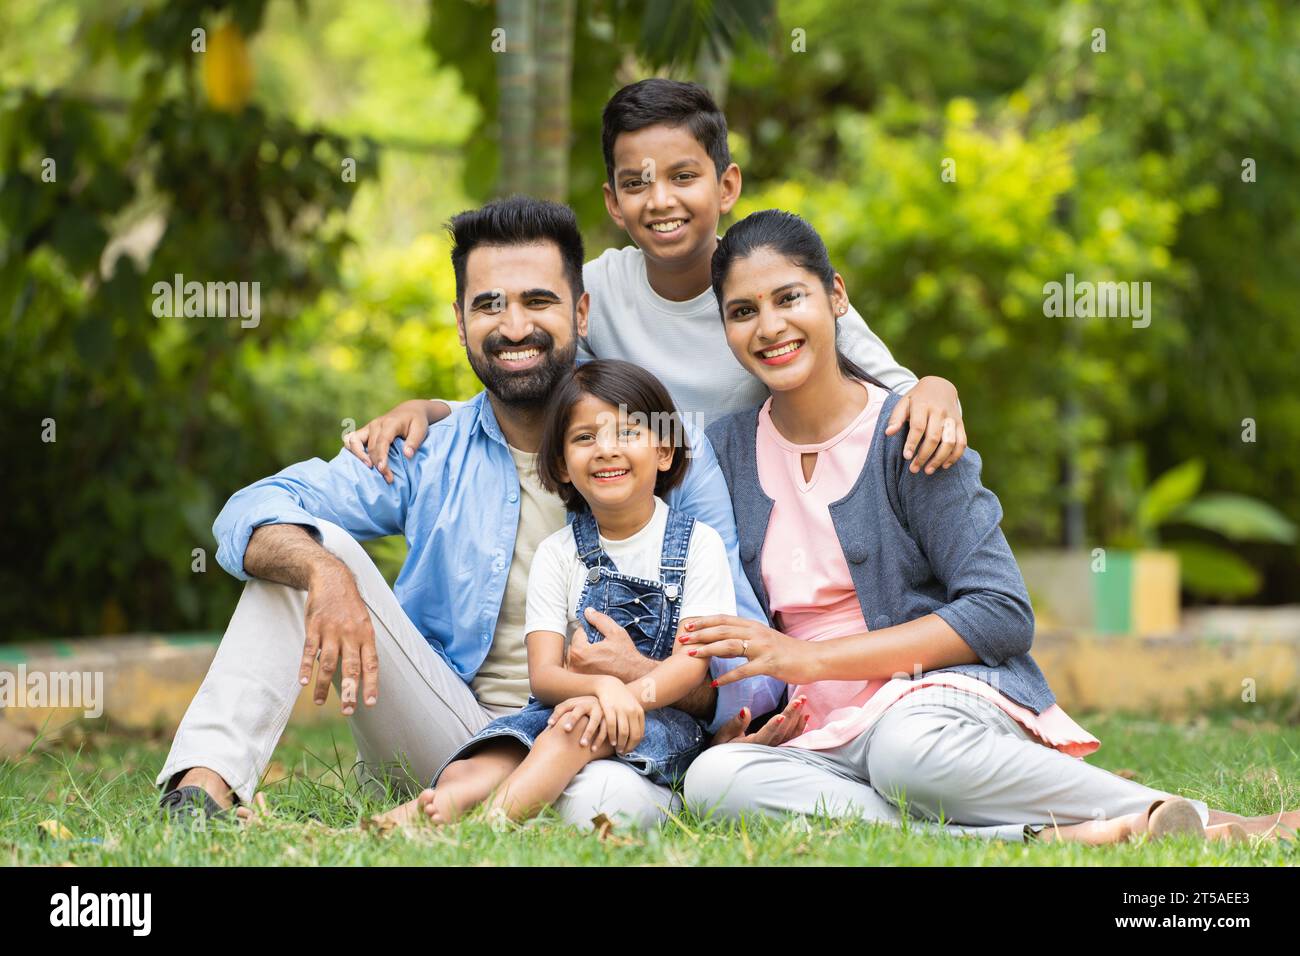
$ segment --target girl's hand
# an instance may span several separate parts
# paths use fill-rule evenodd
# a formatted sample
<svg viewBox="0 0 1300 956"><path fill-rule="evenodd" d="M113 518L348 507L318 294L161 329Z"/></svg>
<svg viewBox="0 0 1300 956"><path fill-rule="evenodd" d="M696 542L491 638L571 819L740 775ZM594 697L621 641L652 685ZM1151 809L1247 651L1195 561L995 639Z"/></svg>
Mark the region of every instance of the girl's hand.
<svg viewBox="0 0 1300 956"><path fill-rule="evenodd" d="M558 727L567 733L577 728L581 729L581 746L589 746L594 751L599 747L604 738L604 718L598 699L594 696L581 696L564 701L554 709L548 723L548 727Z"/></svg>
<svg viewBox="0 0 1300 956"><path fill-rule="evenodd" d="M715 615L684 619L678 640L690 648L687 653L697 657L724 658L746 657L748 662L727 672L712 682L714 688L757 675L769 675L790 684L807 684L819 680L817 653L813 644L791 638L758 622L732 615Z"/></svg>
<svg viewBox="0 0 1300 956"><path fill-rule="evenodd" d="M621 681L613 677L602 677L596 695L605 720L604 734L619 755L629 753L639 744L644 735L645 713L640 703Z"/></svg>

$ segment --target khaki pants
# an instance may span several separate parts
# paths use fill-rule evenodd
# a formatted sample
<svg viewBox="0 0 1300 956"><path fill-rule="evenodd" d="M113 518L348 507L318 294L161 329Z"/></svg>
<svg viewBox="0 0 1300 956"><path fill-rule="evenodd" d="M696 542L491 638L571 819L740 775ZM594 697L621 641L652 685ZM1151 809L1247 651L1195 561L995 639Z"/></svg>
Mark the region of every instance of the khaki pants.
<svg viewBox="0 0 1300 956"><path fill-rule="evenodd" d="M305 638L306 592L259 580L248 581L209 672L179 726L169 755L155 782L168 787L178 773L198 765L220 773L243 802L250 801L280 739L301 690L298 674ZM323 545L351 568L373 624L379 662L380 697L375 707L359 704L349 722L364 774L371 779L387 779L409 794L427 786L432 774L454 750L496 716L513 709L480 704L470 689L431 648L412 623L364 549L341 528L322 521ZM567 823L585 827L599 813L633 827L657 824L678 798L619 762L602 759L581 770L554 806Z"/></svg>
<svg viewBox="0 0 1300 956"><path fill-rule="evenodd" d="M698 813L736 819L743 814L800 814L848 817L899 824L903 819L902 803L914 827L930 831L1018 841L1052 823L1063 825L1139 812L1167 794L1115 775L1037 742L1024 728L991 701L954 688L932 686L912 692L890 707L872 727L842 746L822 751L733 743L708 749L691 765L684 782L686 804ZM1205 823L1209 812L1204 802L1192 801Z"/></svg>

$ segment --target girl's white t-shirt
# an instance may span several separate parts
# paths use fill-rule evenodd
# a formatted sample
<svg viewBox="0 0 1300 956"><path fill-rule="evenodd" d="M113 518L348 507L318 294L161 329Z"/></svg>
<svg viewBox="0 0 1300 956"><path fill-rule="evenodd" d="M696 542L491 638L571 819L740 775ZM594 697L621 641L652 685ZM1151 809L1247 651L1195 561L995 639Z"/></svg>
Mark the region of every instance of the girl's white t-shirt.
<svg viewBox="0 0 1300 956"><path fill-rule="evenodd" d="M524 633L545 631L569 635L577 623L576 610L587 575L587 568L578 557L576 541L571 524L545 538L538 547L529 572ZM720 536L712 527L696 519L689 546L679 620L692 616L736 613L734 587L726 549ZM598 540L621 574L660 581L660 563L669 507L656 495L654 514L646 526L625 540L611 540L601 535Z"/></svg>

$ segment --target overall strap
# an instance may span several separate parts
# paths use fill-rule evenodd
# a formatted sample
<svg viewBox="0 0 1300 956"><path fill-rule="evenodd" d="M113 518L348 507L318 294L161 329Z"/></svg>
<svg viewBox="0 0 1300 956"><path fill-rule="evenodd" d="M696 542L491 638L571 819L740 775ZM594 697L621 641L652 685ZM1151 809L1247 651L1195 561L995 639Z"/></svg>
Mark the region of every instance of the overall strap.
<svg viewBox="0 0 1300 956"><path fill-rule="evenodd" d="M660 577L665 586L666 595L670 601L676 601L682 593L690 542L695 522L694 518L676 509L670 508L664 534L660 565Z"/></svg>
<svg viewBox="0 0 1300 956"><path fill-rule="evenodd" d="M600 544L598 528L593 514L589 510L577 513L572 524L572 528L577 547L578 556L587 568L592 569L605 565L612 565Z"/></svg>

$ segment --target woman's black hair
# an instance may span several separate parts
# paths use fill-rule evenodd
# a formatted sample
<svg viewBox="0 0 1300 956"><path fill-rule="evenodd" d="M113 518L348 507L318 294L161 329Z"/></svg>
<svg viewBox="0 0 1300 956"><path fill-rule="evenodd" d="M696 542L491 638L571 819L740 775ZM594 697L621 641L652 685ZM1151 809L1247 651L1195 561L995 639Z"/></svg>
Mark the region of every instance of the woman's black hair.
<svg viewBox="0 0 1300 956"><path fill-rule="evenodd" d="M723 285L732 265L736 260L745 258L761 249L769 248L792 261L795 265L817 276L829 296L833 292L835 271L823 240L809 222L794 214L774 208L753 213L731 226L723 237L713 255L711 265L711 281L723 320ZM838 368L843 375L885 388L886 386L847 357L838 346L839 317L835 317L836 329L836 351Z"/></svg>
<svg viewBox="0 0 1300 956"><path fill-rule="evenodd" d="M565 459L565 439L573 409L583 397L590 396L614 406L629 418L643 419L661 443L671 442L674 455L669 468L657 474L654 493L661 498L684 480L688 462L684 453L685 441L682 420L666 388L656 376L636 365L622 360L600 359L577 365L558 383L549 400L538 456L538 477L542 486L560 497L568 510L575 512L589 510L586 501L572 484L561 477Z"/></svg>

